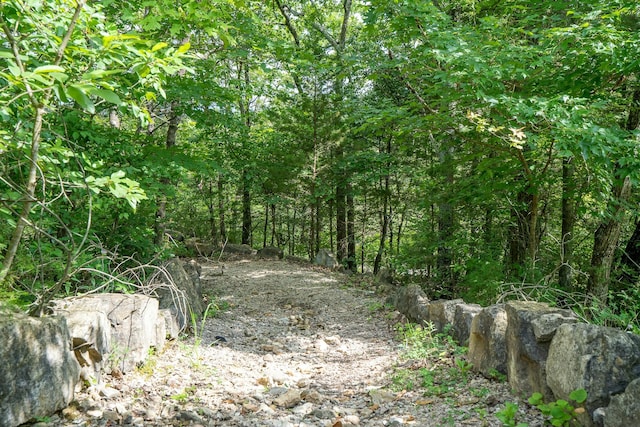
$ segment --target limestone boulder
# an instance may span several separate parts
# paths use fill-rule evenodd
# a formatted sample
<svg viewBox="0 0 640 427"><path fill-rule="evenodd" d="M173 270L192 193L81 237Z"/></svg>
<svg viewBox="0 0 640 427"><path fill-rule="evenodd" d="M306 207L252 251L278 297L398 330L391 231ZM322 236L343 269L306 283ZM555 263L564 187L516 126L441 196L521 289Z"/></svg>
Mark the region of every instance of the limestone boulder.
<svg viewBox="0 0 640 427"><path fill-rule="evenodd" d="M10 427L18 426L36 417L44 417L64 408L72 401L75 387L79 379L80 368L71 348L71 339L65 319L61 315L42 318L35 318L4 308L0 309L0 425Z"/></svg>
<svg viewBox="0 0 640 427"><path fill-rule="evenodd" d="M165 326L164 327L165 338L167 339L174 340L178 338L180 333L180 327L178 324L177 319L174 315L170 309L159 309L158 315L159 319L163 321ZM158 326L158 328L160 331L162 327Z"/></svg>
<svg viewBox="0 0 640 427"><path fill-rule="evenodd" d="M473 365L473 369L486 377L490 378L494 377L497 373L504 375L507 373L507 355L506 340L507 318L506 312L504 304L497 304L485 308L475 315L471 323L471 328L469 336L469 341L468 360Z"/></svg>
<svg viewBox="0 0 640 427"><path fill-rule="evenodd" d="M452 326L454 321L456 306L465 302L461 299L456 299L454 300L438 300L430 302L428 311L429 313L429 320L433 325L438 333L444 332L447 328Z"/></svg>
<svg viewBox="0 0 640 427"><path fill-rule="evenodd" d="M425 321L429 321L429 301L423 290L416 284L411 284L400 288L386 301L391 304L411 322L423 325Z"/></svg>
<svg viewBox="0 0 640 427"><path fill-rule="evenodd" d="M331 251L327 249L320 249L316 255L314 262L317 265L330 268L335 268L339 267L339 264L335 258L335 257Z"/></svg>
<svg viewBox="0 0 640 427"><path fill-rule="evenodd" d="M548 402L555 399L552 391L547 384L546 362L551 341L558 327L564 323L576 323L576 318L570 310L552 308L547 304L530 301L513 301L506 304L507 322L506 338L507 352L507 374L510 386L518 394L528 396L536 392L541 393Z"/></svg>
<svg viewBox="0 0 640 427"><path fill-rule="evenodd" d="M471 332L471 326L473 319L483 308L478 304L470 304L462 303L460 304L456 304L452 325L452 336L457 343L462 346L468 346Z"/></svg>
<svg viewBox="0 0 640 427"><path fill-rule="evenodd" d="M273 246L267 246L257 251L257 257L261 259L284 259L284 254L283 250L277 247Z"/></svg>
<svg viewBox="0 0 640 427"><path fill-rule="evenodd" d="M72 340L74 353L81 366L81 378L92 383L101 383L101 375L106 357L111 351L111 324L107 316L104 312L91 310L63 310L59 309L54 312L59 315L65 317Z"/></svg>
<svg viewBox="0 0 640 427"><path fill-rule="evenodd" d="M156 337L156 321L158 314L158 300L145 295L129 294L119 294L111 293L90 295L78 298L71 298L55 301L56 312L63 313L78 311L83 312L91 311L105 314L110 324L111 347L108 357L112 364L106 368L117 368L123 372L130 371L145 360L148 355L149 350Z"/></svg>
<svg viewBox="0 0 640 427"><path fill-rule="evenodd" d="M227 243L223 248L223 255L230 256L234 258L247 258L252 256L256 254L256 250L255 250L250 246L246 244L237 244Z"/></svg>
<svg viewBox="0 0 640 427"><path fill-rule="evenodd" d="M195 287L201 292L201 286L202 266L198 262L194 260L189 261L181 263L183 267L191 279Z"/></svg>
<svg viewBox="0 0 640 427"><path fill-rule="evenodd" d="M583 388L587 391L587 400L585 404L587 412L581 421L583 425L592 426L591 415L597 408L609 406L610 397L625 392L631 382L640 376L640 337L617 329L587 324L562 324L558 329L550 345L547 363L547 382L556 398L566 399L573 390ZM629 397L622 397L615 402L613 411L617 414L626 409L620 407ZM637 385L630 389L632 395L637 389ZM636 414L635 422L638 422L640 414ZM617 425L634 425L622 423Z"/></svg>
<svg viewBox="0 0 640 427"><path fill-rule="evenodd" d="M627 387L623 393L612 396L609 406L605 409L603 418L604 422L604 427L613 427L637 425L640 420L640 378L632 381Z"/></svg>
<svg viewBox="0 0 640 427"><path fill-rule="evenodd" d="M181 331L191 326L192 319L199 323L206 308L199 280L196 281L192 276L187 273L182 262L178 259L171 259L164 267L161 274L154 280L163 282L155 285L154 295L159 298L159 309L169 309L176 319Z"/></svg>

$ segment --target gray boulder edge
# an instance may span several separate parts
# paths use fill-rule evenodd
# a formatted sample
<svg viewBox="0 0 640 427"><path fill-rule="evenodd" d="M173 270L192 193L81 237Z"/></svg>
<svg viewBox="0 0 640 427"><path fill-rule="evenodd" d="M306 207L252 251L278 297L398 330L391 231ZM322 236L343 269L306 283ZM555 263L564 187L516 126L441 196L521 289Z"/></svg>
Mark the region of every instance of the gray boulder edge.
<svg viewBox="0 0 640 427"><path fill-rule="evenodd" d="M640 376L640 337L617 329L581 323L560 325L551 343L547 360L547 382L556 398L568 400L568 396L573 390L584 388L587 392L587 399L585 405L587 412L580 420L583 425L588 426L597 425L592 422L591 416L597 408L609 406L610 397L624 392L630 383Z"/></svg>
<svg viewBox="0 0 640 427"><path fill-rule="evenodd" d="M33 318L21 313L9 313L3 311L0 321L0 361L0 379L2 383L0 390L0 425L10 427L18 426L36 417L44 417L64 408L72 401L75 387L79 379L80 368L71 348L71 338L64 317L54 316L43 318Z"/></svg>

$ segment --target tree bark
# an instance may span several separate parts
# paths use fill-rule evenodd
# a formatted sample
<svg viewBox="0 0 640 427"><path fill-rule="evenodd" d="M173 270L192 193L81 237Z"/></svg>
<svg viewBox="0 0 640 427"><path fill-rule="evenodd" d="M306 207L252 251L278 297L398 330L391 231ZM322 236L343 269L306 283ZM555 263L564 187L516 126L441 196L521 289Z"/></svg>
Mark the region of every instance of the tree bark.
<svg viewBox="0 0 640 427"><path fill-rule="evenodd" d="M345 188L343 183L338 182L335 189L336 207L336 243L337 247L336 254L337 261L340 263L346 259L347 255L347 237L346 214L346 199Z"/></svg>
<svg viewBox="0 0 640 427"><path fill-rule="evenodd" d="M242 175L242 238L242 244L252 245L252 225L251 204L250 183L248 171L244 168Z"/></svg>
<svg viewBox="0 0 640 427"><path fill-rule="evenodd" d="M166 194L161 194L158 198L158 204L155 219L155 239L154 243L159 246L162 244L166 230L166 212L167 198ZM177 137L177 132L180 121L180 117L176 110L178 105L178 101L172 101L169 106L169 118L165 144L166 148L171 148L176 145ZM171 185L168 178L162 178L161 183L165 186Z"/></svg>
<svg viewBox="0 0 640 427"><path fill-rule="evenodd" d="M612 197L609 208L608 217L600 224L595 233L589 277L587 285L587 294L603 304L607 302L612 267L615 251L618 245L624 219L625 205L631 195L632 186L630 176L618 177L620 166L616 163L613 174L617 181L612 188ZM628 132L637 129L640 121L640 89L634 89L625 128Z"/></svg>
<svg viewBox="0 0 640 427"><path fill-rule="evenodd" d="M562 216L561 233L561 265L558 274L558 278L560 287L565 290L571 290L573 287L573 276L571 264L573 260L573 233L575 221L576 207L575 197L574 164L574 157L563 158L562 169L562 203L561 212Z"/></svg>
<svg viewBox="0 0 640 427"><path fill-rule="evenodd" d="M224 184L222 179L222 175L219 174L217 182L218 196L218 203L219 223L219 227L220 235L222 243L226 242L227 238L227 233L225 219L225 209L224 188Z"/></svg>
<svg viewBox="0 0 640 427"><path fill-rule="evenodd" d="M356 273L357 264L356 266L356 254L355 231L355 205L353 191L351 183L347 183L347 210L346 214L347 224L347 269Z"/></svg>
<svg viewBox="0 0 640 427"><path fill-rule="evenodd" d="M618 279L622 288L626 288L635 285L640 278L640 219L637 219L635 225L634 232L627 242L624 252L620 261L620 265Z"/></svg>
<svg viewBox="0 0 640 427"><path fill-rule="evenodd" d="M373 274L376 275L379 273L381 267L382 257L384 252L386 239L389 232L390 222L389 202L390 196L390 180L391 162L390 157L392 149L392 137L388 136L384 152L387 156L387 161L385 165L386 171L384 171L382 194L382 206L383 204L381 219L382 217L379 246L374 262ZM392 246L392 239L390 242L390 246Z"/></svg>
<svg viewBox="0 0 640 427"><path fill-rule="evenodd" d="M441 199L438 203L438 247L436 261L436 265L440 282L448 295L453 296L455 288L455 280L453 272L453 256L451 248L451 241L453 237L454 224L453 205L447 200ZM440 165L444 173L444 180L443 185L448 188L451 188L454 182L454 176L452 164L452 149L447 142L440 147L439 157Z"/></svg>
<svg viewBox="0 0 640 427"><path fill-rule="evenodd" d="M613 187L613 198L610 215L608 219L599 225L594 236L594 243L591 260L590 273L587 285L587 293L595 299L603 303L607 301L612 265L616 248L618 244L623 221L624 208L624 204L631 195L631 182L629 177L625 177L620 184Z"/></svg>
<svg viewBox="0 0 640 427"><path fill-rule="evenodd" d="M208 182L208 201L207 205L209 214L209 218L210 236L214 245L218 245L218 233L216 224L216 220L214 202L213 179L209 177Z"/></svg>

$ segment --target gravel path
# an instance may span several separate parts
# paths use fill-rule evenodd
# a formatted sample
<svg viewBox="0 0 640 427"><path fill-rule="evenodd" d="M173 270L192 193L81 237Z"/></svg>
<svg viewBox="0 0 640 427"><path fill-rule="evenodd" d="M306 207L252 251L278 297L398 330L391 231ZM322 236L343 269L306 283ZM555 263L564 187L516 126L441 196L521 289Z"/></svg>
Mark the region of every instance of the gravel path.
<svg viewBox="0 0 640 427"><path fill-rule="evenodd" d="M107 397L88 392L79 393L76 403L58 415L39 423L37 427L69 425L94 426L155 426L178 425L211 426L337 427L356 426L501 426L494 413L504 407L504 401L517 401L509 392L507 384L488 380L469 373L463 387L436 395L426 393L422 386L398 388L393 379L398 367L408 366L404 371L415 369L402 358L402 349L390 325L389 313L381 309L383 299L372 292L348 285L349 277L340 273L279 261L236 261L224 263L224 276L213 276L214 266L203 265L202 279L205 289L226 309L200 326L197 336L171 343L144 366L119 378L106 376ZM538 414L521 410L519 421L529 422L530 426L541 425ZM422 367L433 367L435 362L423 362Z"/></svg>

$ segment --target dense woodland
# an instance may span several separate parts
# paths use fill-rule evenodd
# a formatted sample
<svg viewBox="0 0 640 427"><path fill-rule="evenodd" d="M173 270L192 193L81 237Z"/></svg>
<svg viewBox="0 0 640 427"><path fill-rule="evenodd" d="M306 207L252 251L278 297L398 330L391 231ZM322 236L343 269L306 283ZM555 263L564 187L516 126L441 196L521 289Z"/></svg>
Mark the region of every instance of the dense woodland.
<svg viewBox="0 0 640 427"><path fill-rule="evenodd" d="M486 305L505 295L527 296L577 308L594 321L637 329L637 308L640 304L639 142L640 100L640 8L636 0L550 1L500 0L133 0L125 3L112 0L4 0L0 6L0 243L2 298L25 304L93 289L122 290L144 276L143 266L184 252L177 236L218 244L233 243L280 246L287 255L311 259L320 248L330 248L347 270L376 273L383 267L418 279L431 297L459 297Z"/></svg>

